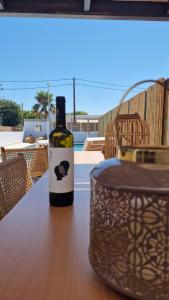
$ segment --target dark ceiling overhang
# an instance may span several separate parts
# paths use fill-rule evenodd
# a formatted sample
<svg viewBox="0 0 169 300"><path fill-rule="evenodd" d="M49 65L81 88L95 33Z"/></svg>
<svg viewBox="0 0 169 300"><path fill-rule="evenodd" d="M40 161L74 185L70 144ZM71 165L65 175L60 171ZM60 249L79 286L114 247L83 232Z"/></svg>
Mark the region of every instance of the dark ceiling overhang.
<svg viewBox="0 0 169 300"><path fill-rule="evenodd" d="M0 0L0 10L4 10L4 4L3 0Z"/></svg>
<svg viewBox="0 0 169 300"><path fill-rule="evenodd" d="M169 21L169 4L168 0L150 1L137 1L99 0L33 0L0 0L0 16L38 16L59 17L84 18L117 19L140 20L154 20Z"/></svg>

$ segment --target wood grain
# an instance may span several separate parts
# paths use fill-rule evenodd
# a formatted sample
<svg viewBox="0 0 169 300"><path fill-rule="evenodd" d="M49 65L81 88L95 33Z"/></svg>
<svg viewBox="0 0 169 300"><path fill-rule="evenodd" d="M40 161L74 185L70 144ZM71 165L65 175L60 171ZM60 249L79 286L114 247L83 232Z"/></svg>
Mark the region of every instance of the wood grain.
<svg viewBox="0 0 169 300"><path fill-rule="evenodd" d="M48 195L48 177L46 173L33 187L33 188L0 223L0 299L7 300L124 300L128 298L123 296L109 288L101 281L90 266L88 258L89 224L89 195L90 191L89 182L89 172L95 166L90 164L81 164L75 166L75 201L73 206L64 208L54 208L49 206Z"/></svg>

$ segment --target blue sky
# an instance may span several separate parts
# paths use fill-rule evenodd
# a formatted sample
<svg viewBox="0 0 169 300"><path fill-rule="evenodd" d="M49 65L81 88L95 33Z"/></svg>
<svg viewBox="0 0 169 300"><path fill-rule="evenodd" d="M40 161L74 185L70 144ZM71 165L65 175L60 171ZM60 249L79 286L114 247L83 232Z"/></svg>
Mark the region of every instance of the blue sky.
<svg viewBox="0 0 169 300"><path fill-rule="evenodd" d="M112 89L105 89L80 85L76 85L76 106L77 110L83 110L93 114L103 114L117 105L123 92L115 89L124 89L139 80L146 79L157 79L163 77L169 78L169 22L118 21L90 20L20 18L12 18L0 17L0 34L1 40L0 55L0 89L0 97L4 97L15 101L20 104L23 102L24 109L30 109L35 102L34 98L37 91L42 90L47 90L47 82L13 83L6 83L2 81L33 81L48 80L50 86L50 90L54 96L62 95L66 97L67 101L67 111L72 111L72 77L81 79L116 84L112 86L100 84L99 86L106 87ZM15 88L24 88L45 87L31 90L4 90ZM77 84L97 85L94 83L85 81L76 80ZM49 80L70 79L56 82L49 81ZM70 84L62 86L52 87L52 85L60 85L62 84Z"/></svg>

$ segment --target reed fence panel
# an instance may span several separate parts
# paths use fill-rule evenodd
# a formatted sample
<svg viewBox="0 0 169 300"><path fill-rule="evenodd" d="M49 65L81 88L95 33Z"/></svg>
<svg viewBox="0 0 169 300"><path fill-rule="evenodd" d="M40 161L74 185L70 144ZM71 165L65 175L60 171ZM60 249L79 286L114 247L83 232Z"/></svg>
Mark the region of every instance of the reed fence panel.
<svg viewBox="0 0 169 300"><path fill-rule="evenodd" d="M145 106L146 100L145 102L146 95L146 91L142 92L137 95L127 102L129 102L129 112L127 113L132 114L138 112L139 112L140 117L144 120L145 112Z"/></svg>
<svg viewBox="0 0 169 300"><path fill-rule="evenodd" d="M131 98L127 101L123 103L120 110L120 114L133 113L139 113L140 117L144 120L146 120L149 126L150 130L150 143L153 145L169 144L169 95L168 91L158 84L154 84L147 89ZM105 136L105 132L106 130L107 124L114 120L116 116L116 112L117 106L113 109L99 118L99 136ZM161 82L169 85L169 80L160 79Z"/></svg>

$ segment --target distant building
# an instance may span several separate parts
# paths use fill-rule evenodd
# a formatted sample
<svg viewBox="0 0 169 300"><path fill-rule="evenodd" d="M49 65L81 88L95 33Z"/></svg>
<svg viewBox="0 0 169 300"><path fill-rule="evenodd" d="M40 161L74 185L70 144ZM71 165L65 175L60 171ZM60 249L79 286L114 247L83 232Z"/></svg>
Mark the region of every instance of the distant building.
<svg viewBox="0 0 169 300"><path fill-rule="evenodd" d="M73 133L74 137L74 141L78 143L84 142L87 137L97 137L98 135L98 120L100 116L98 115L76 115L76 122L74 125L73 118L74 120L73 115L66 115L66 118L67 128ZM30 135L32 135L36 137L47 137L50 131L54 128L55 128L56 122L56 117L55 113L54 113L49 112L49 120L33 119L25 119L24 122L24 129L23 127L24 134L24 138Z"/></svg>
<svg viewBox="0 0 169 300"><path fill-rule="evenodd" d="M71 131L75 131L92 132L98 132L98 120L100 116L101 115L76 115L76 122L74 125L74 116L70 114L69 113L66 117L67 128L71 130ZM54 128L56 123L56 117L55 113L50 113L50 115L49 117L52 124L52 128Z"/></svg>

